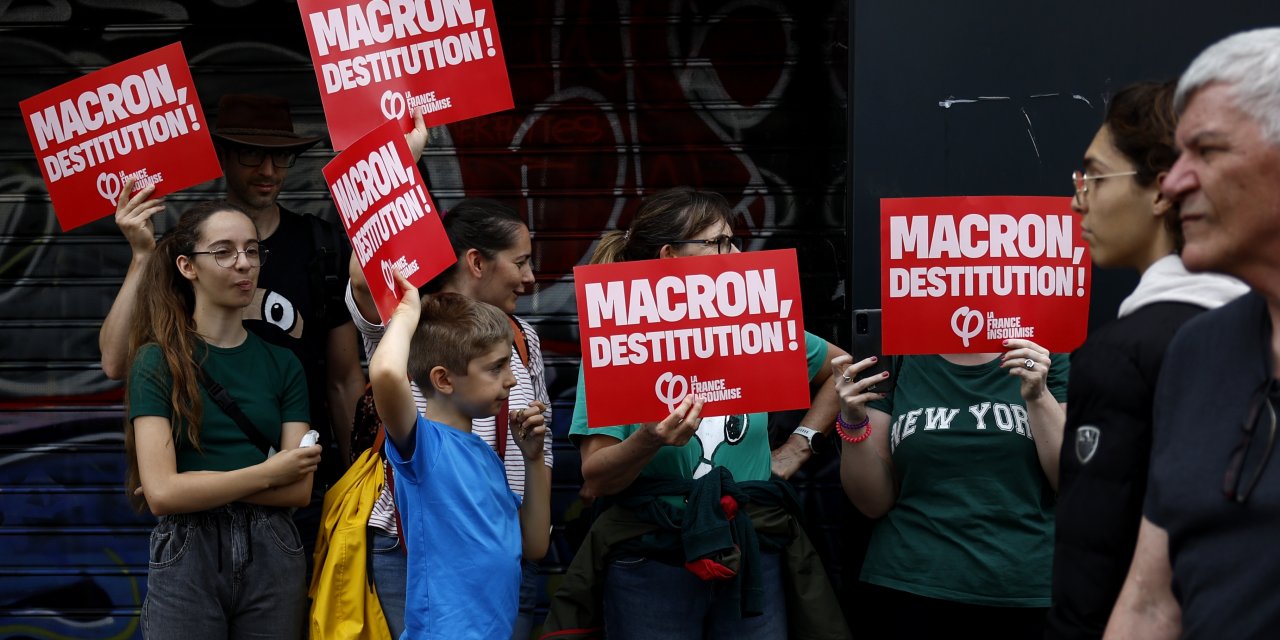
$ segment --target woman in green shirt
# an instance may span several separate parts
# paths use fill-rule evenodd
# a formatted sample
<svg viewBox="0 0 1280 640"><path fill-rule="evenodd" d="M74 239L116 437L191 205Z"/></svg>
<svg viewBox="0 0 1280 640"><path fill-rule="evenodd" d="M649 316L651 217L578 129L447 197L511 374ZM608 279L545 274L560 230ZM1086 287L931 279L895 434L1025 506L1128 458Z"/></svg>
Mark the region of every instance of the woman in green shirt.
<svg viewBox="0 0 1280 640"><path fill-rule="evenodd" d="M819 390L801 424L815 427L800 429L778 449L770 450L766 413L701 417L703 402L690 396L662 422L588 428L585 392L580 375L570 435L581 451L584 496L605 499L615 516L622 510L651 514L661 510L663 523L684 522L684 530L703 530L702 516L725 518L714 507L697 508L695 496L711 482L733 481L738 486L790 496L784 482L812 453L810 438L823 438L818 430L830 430L836 407L827 361L844 351L809 333L804 334L810 382ZM606 556L602 605L605 630L609 638L736 638L751 639L796 637L787 629L805 629L801 613L789 609L784 587L789 573L819 577L821 596L831 592L821 566L787 566L777 545L751 544L743 543L743 582L758 581L763 596L755 599L718 564L718 556L695 559L690 535L680 542L680 527L661 534L644 536ZM740 244L733 234L733 212L723 195L678 187L648 198L626 230L606 234L591 260L593 264L740 252ZM799 533L782 540L783 546L804 534L789 514L784 525ZM704 560L717 560L718 577L709 576ZM748 511L767 504L764 495L752 497ZM832 606L822 612L827 621L838 619L838 607ZM683 495L670 492L675 485L689 488ZM835 635L799 634L808 637L841 637L842 628ZM758 529L764 517L758 514L754 521ZM822 598L812 596L804 604L809 605Z"/></svg>
<svg viewBox="0 0 1280 640"><path fill-rule="evenodd" d="M836 427L842 440L841 481L847 496L862 513L876 520L862 569L866 612L854 626L855 635L880 638L942 637L958 630L981 630L985 637L1042 639L1050 592L1055 496L1065 411L1068 359L1027 340L1010 339L1003 353L903 356L893 362L889 372L858 378L876 359L870 358L854 363L847 355L831 362L842 409ZM891 392L878 393L873 386L891 376L897 378Z"/></svg>
<svg viewBox="0 0 1280 640"><path fill-rule="evenodd" d="M309 427L307 390L301 366L290 351L269 345L244 329L241 310L255 300L258 270L266 256L251 218L227 202L207 202L186 210L173 230L157 243L154 256L145 263L130 341L132 355L127 390L126 447L129 495L138 509L146 507L161 519L151 534L147 591L141 618L144 636L159 638L224 638L266 632L281 638L301 638L305 601L305 563L301 541L287 509L307 505L321 447L298 447ZM242 415L232 418L205 390L221 386ZM147 188L131 199L122 198L119 216L135 214L151 191ZM254 442L250 429L280 452L271 456Z"/></svg>

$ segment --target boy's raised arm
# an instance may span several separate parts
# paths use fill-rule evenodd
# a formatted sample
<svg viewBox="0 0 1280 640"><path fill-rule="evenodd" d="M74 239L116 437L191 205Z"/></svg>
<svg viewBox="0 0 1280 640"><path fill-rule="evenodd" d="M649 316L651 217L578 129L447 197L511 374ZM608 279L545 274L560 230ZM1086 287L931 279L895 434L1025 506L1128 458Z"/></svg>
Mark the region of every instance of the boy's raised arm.
<svg viewBox="0 0 1280 640"><path fill-rule="evenodd" d="M374 400L389 437L404 457L411 457L413 450L413 429L417 419L417 413L408 376L407 366L411 340L416 329L421 312L421 301L417 290L401 275L396 273L396 281L402 298L388 323L385 334L369 363L369 374L374 396Z"/></svg>

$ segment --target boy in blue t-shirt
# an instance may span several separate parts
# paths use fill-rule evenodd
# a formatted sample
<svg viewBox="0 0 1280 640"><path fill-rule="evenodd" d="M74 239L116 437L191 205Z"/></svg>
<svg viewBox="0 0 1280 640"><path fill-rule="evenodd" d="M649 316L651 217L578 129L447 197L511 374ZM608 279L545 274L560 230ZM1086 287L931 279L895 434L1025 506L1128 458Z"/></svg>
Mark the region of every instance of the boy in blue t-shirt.
<svg viewBox="0 0 1280 640"><path fill-rule="evenodd" d="M420 298L416 289L397 273L401 299L368 366L375 402L389 437L385 450L395 472L395 489L408 555L404 638L509 638L517 612L522 557L535 561L545 555L549 542L549 483L545 473L527 473L542 468L546 427L541 402L509 413L509 426L526 461L526 507L508 487L503 467L492 448L471 431L472 419L498 415L515 383L510 364L512 334L508 318L497 308L461 295L446 293ZM412 377L428 400L425 416L417 413L409 381Z"/></svg>

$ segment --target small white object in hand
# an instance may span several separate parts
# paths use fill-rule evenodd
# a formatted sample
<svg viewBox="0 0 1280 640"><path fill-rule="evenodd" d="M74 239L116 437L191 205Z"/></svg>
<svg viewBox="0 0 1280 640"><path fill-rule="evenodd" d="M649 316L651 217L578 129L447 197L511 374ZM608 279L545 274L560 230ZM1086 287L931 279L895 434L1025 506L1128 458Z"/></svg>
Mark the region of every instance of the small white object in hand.
<svg viewBox="0 0 1280 640"><path fill-rule="evenodd" d="M310 430L305 433L300 442L299 447L300 448L318 445L318 439L319 435L317 431L313 430Z"/></svg>

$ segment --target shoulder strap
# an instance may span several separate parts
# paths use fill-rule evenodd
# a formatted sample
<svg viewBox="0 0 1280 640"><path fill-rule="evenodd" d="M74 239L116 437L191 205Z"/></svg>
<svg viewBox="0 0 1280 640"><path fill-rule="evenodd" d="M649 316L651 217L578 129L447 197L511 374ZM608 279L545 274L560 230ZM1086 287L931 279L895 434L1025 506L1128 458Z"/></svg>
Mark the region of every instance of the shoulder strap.
<svg viewBox="0 0 1280 640"><path fill-rule="evenodd" d="M508 319L513 329L513 336L517 339L512 339L521 361L527 368L529 365L529 351L527 335L524 332L519 322L512 316L508 314Z"/></svg>
<svg viewBox="0 0 1280 640"><path fill-rule="evenodd" d="M269 455L272 445L265 435L253 425L224 387L212 379L202 367L200 367L198 377L199 381L209 395L218 405L237 425L248 438L265 456Z"/></svg>

